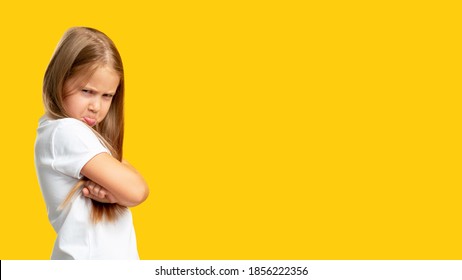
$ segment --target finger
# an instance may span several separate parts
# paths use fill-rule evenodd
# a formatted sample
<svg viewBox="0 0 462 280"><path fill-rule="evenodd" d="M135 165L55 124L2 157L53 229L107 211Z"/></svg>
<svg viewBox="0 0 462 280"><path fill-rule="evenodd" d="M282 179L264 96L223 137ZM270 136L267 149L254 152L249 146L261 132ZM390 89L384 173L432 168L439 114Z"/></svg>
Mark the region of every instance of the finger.
<svg viewBox="0 0 462 280"><path fill-rule="evenodd" d="M94 187L94 185L93 184L89 184L85 187L87 188L89 192L92 192Z"/></svg>
<svg viewBox="0 0 462 280"><path fill-rule="evenodd" d="M93 195L98 196L99 196L99 191L100 193L101 187L98 185L97 185L93 188L92 193Z"/></svg>
<svg viewBox="0 0 462 280"><path fill-rule="evenodd" d="M100 186L98 184L92 181L91 180L91 185L94 187Z"/></svg>
<svg viewBox="0 0 462 280"><path fill-rule="evenodd" d="M104 198L100 198L95 196L91 194L87 197L95 201L102 202L102 203L106 203L110 202L108 200Z"/></svg>
<svg viewBox="0 0 462 280"><path fill-rule="evenodd" d="M82 190L83 195L87 197L89 197L87 196L91 193L90 192L87 187L84 187Z"/></svg>
<svg viewBox="0 0 462 280"><path fill-rule="evenodd" d="M102 198L104 198L106 195L106 191L103 189L101 189L99 193L99 197Z"/></svg>

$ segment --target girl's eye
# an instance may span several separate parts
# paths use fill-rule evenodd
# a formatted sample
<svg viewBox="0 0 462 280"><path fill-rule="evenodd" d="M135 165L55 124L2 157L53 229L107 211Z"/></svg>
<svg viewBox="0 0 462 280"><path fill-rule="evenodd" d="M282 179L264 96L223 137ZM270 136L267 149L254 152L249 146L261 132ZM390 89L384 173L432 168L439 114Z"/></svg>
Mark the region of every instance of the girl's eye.
<svg viewBox="0 0 462 280"><path fill-rule="evenodd" d="M89 93L87 94L91 93L91 90L86 89L82 89L83 94L84 93Z"/></svg>
<svg viewBox="0 0 462 280"><path fill-rule="evenodd" d="M114 95L108 94L104 94L103 96L107 99L112 99Z"/></svg>

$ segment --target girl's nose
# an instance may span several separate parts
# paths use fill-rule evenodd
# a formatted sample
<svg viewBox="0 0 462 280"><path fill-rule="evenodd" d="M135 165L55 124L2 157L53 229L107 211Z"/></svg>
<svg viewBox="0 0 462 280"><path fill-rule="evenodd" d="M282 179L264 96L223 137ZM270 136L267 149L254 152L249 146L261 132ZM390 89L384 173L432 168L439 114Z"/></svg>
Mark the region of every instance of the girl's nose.
<svg viewBox="0 0 462 280"><path fill-rule="evenodd" d="M95 113L99 111L101 107L101 100L100 102L99 98L94 98L90 103L88 107L90 111L95 112Z"/></svg>

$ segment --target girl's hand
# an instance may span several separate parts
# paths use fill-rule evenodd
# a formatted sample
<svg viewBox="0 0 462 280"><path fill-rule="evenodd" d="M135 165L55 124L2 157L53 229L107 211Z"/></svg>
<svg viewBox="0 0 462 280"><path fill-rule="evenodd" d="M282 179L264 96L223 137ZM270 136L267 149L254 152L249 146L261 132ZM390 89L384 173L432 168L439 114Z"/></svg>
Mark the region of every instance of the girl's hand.
<svg viewBox="0 0 462 280"><path fill-rule="evenodd" d="M102 203L117 203L117 201L115 197L106 189L101 186L90 180L89 180L85 182L84 187L82 190L83 195L88 198L95 200Z"/></svg>

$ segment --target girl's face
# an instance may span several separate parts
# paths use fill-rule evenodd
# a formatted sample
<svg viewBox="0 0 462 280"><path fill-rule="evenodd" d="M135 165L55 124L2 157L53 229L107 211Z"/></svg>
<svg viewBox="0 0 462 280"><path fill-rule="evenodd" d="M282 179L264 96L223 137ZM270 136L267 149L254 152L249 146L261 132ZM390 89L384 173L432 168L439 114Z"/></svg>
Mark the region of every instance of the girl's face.
<svg viewBox="0 0 462 280"><path fill-rule="evenodd" d="M98 68L85 85L79 84L78 79L80 77L74 77L67 80L64 84L64 91L65 95L63 101L63 106L69 116L82 121L91 126L93 126L103 121L109 110L113 98L116 92L120 79L117 73L111 68L107 66L103 66Z"/></svg>

